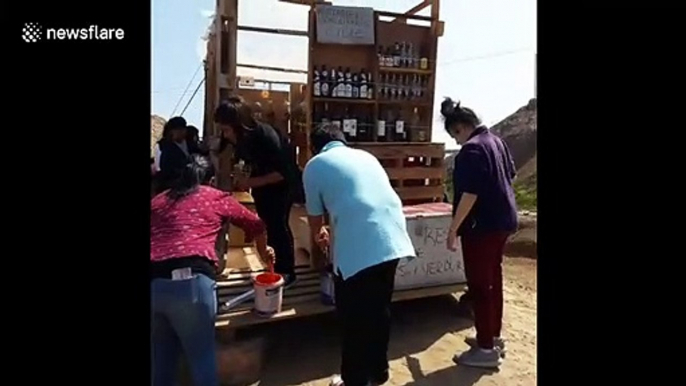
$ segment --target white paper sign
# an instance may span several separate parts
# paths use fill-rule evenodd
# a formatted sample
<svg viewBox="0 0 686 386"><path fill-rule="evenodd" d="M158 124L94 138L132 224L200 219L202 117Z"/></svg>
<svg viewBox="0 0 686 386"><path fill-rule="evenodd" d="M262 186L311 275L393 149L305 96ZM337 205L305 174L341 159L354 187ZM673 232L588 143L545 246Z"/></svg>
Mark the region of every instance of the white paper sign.
<svg viewBox="0 0 686 386"><path fill-rule="evenodd" d="M395 289L404 289L428 287L438 285L461 284L466 282L464 271L461 245L459 244L456 252L449 251L446 247L446 241L451 220L450 213L443 216L415 217L407 219L408 232L412 240L417 256L416 258L400 260L396 274L395 283Z"/></svg>

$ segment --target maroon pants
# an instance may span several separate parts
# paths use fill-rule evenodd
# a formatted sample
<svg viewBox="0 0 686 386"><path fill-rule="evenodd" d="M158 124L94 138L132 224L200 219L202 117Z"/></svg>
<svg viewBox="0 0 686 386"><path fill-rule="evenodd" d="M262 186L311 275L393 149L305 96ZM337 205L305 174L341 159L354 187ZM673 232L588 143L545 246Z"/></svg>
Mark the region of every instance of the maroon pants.
<svg viewBox="0 0 686 386"><path fill-rule="evenodd" d="M510 232L493 232L481 234L466 235L461 238L464 264L468 288L472 302L475 322L476 336L479 347L492 350L494 337L499 337L502 329L503 301L503 289L502 266L504 247Z"/></svg>

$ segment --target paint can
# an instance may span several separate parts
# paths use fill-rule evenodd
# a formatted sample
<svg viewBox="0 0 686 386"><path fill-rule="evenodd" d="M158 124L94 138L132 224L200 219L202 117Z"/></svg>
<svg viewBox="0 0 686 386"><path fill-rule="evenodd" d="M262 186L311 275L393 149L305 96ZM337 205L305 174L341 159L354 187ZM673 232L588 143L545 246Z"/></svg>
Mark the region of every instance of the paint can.
<svg viewBox="0 0 686 386"><path fill-rule="evenodd" d="M256 313L260 316L268 317L280 312L282 310L284 278L280 275L275 273L268 272L257 275L254 280L255 300L254 308Z"/></svg>

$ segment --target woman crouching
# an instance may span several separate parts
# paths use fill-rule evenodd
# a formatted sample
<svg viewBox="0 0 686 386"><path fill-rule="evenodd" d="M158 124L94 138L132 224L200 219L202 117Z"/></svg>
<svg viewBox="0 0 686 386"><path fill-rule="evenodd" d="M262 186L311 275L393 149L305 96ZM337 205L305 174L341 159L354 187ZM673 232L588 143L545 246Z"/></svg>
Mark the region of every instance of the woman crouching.
<svg viewBox="0 0 686 386"><path fill-rule="evenodd" d="M215 250L215 242L224 222L228 221L244 231L247 239L255 239L258 254L264 261L272 262L275 253L266 243L265 225L255 214L243 206L228 194L207 185L214 173L208 158L194 154L170 189L153 198L151 204L151 249L150 260L152 331L152 354L153 386L172 386L176 384L179 357L183 352L189 365L193 382L197 386L218 386L215 346L215 321L217 310L215 287L218 262Z"/></svg>

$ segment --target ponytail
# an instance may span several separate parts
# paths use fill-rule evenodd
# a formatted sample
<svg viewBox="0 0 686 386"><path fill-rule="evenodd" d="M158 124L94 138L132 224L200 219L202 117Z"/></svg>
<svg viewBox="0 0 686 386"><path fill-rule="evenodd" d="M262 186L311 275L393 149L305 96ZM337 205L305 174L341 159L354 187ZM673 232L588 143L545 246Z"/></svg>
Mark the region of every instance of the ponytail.
<svg viewBox="0 0 686 386"><path fill-rule="evenodd" d="M200 185L203 185L208 183L212 177L214 171L211 162L204 156L197 154L193 154L189 157L189 161L180 173L179 178L174 181L167 195L171 200L178 200L189 195L197 190Z"/></svg>
<svg viewBox="0 0 686 386"><path fill-rule="evenodd" d="M473 110L465 107L461 107L459 101L456 102L447 96L441 104L441 114L444 116L445 130L451 132L450 128L454 125L459 123L468 125L473 127L477 127L481 125L481 121Z"/></svg>

